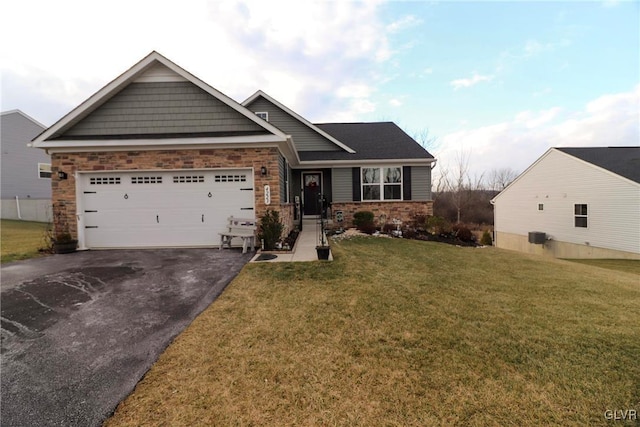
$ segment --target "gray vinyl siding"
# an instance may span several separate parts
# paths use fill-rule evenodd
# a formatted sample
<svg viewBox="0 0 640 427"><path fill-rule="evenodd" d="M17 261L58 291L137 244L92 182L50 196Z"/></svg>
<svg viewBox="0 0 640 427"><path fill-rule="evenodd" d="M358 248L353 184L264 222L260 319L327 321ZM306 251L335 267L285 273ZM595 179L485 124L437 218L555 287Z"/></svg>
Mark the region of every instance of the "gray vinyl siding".
<svg viewBox="0 0 640 427"><path fill-rule="evenodd" d="M21 199L51 199L51 179L38 177L38 163L51 163L50 157L44 150L30 147L27 144L45 129L19 112L2 113L0 127L1 163L1 196L2 200L13 199L17 196Z"/></svg>
<svg viewBox="0 0 640 427"><path fill-rule="evenodd" d="M285 133L292 136L295 146L298 151L337 151L342 150L338 146L296 119L285 111L270 102L262 97L259 97L246 107L253 112L268 112L268 121Z"/></svg>
<svg viewBox="0 0 640 427"><path fill-rule="evenodd" d="M411 169L411 190L412 200L417 201L431 201L431 168L427 166L413 166Z"/></svg>
<svg viewBox="0 0 640 427"><path fill-rule="evenodd" d="M279 161L279 179L280 185L281 203L286 203L290 202L289 192L287 192L287 184L288 182L290 187L291 183L291 170L288 166L287 159L280 154Z"/></svg>
<svg viewBox="0 0 640 427"><path fill-rule="evenodd" d="M352 168L332 168L332 196L333 202L348 202L353 201L352 180Z"/></svg>
<svg viewBox="0 0 640 427"><path fill-rule="evenodd" d="M431 169L427 166L413 166L411 169L411 200L418 201L431 201ZM332 178L333 202L349 202L353 200L352 168L332 168Z"/></svg>
<svg viewBox="0 0 640 427"><path fill-rule="evenodd" d="M154 82L152 83L132 83L65 132L62 137L130 135L178 134L191 133L214 133L257 132L264 131L260 126L216 98L190 82Z"/></svg>

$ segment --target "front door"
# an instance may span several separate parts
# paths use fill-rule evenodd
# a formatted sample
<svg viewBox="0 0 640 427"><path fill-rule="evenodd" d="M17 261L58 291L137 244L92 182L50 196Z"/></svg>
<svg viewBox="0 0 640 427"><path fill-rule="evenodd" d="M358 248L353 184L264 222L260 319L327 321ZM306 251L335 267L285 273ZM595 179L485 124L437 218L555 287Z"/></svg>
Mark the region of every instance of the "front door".
<svg viewBox="0 0 640 427"><path fill-rule="evenodd" d="M322 185L322 175L318 172L302 174L303 182L303 215L319 215L321 212L321 207L317 197L322 193L321 183Z"/></svg>

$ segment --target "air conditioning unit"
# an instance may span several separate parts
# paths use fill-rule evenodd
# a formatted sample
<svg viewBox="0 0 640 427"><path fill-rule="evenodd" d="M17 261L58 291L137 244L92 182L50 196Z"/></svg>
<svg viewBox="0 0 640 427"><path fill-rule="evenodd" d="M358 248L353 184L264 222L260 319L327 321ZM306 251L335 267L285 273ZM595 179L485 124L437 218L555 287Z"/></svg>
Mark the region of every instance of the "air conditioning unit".
<svg viewBox="0 0 640 427"><path fill-rule="evenodd" d="M544 232L533 231L528 233L528 241L529 243L538 244L544 244L546 240L546 233Z"/></svg>

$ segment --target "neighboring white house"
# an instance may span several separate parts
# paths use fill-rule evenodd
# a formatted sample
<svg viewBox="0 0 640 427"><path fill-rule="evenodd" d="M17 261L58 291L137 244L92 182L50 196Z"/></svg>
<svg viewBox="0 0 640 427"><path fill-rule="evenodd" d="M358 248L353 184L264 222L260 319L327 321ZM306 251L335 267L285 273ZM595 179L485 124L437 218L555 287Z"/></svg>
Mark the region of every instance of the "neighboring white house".
<svg viewBox="0 0 640 427"><path fill-rule="evenodd" d="M493 199L495 222L495 243L497 247L530 253L548 255L560 258L617 258L640 259L640 147L596 147L592 148L551 148ZM529 235L530 231L544 233L544 237L540 234ZM537 238L545 243L531 243Z"/></svg>
<svg viewBox="0 0 640 427"><path fill-rule="evenodd" d="M1 218L43 222L48 222L52 221L51 206L51 163L50 156L43 150L30 147L31 140L41 133L46 127L19 110L1 112L0 133L1 163L0 167L1 179Z"/></svg>

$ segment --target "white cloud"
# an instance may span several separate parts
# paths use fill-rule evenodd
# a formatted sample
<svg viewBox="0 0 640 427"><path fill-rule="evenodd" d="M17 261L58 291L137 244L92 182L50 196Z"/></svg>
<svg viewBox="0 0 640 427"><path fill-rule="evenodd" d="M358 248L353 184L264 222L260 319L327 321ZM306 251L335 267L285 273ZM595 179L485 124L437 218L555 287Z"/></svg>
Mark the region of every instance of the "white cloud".
<svg viewBox="0 0 640 427"><path fill-rule="evenodd" d="M399 107L403 105L403 103L401 100L394 98L389 101L389 105L390 105L393 107Z"/></svg>
<svg viewBox="0 0 640 427"><path fill-rule="evenodd" d="M112 0L108 5L98 6L77 0L61 0L56 2L36 1L38 14L33 14L34 2L11 2L3 6L3 24L0 28L0 37L13 43L0 43L0 69L4 84L12 84L11 97L3 96L3 108L21 108L28 113L39 106L34 104L40 95L40 104L55 105L57 119L102 87L152 50L156 50L205 81L233 98L241 101L260 88L312 120L321 115L325 118L352 116L375 108L371 90L383 77L379 68L394 56L388 35L416 25L419 21L410 15L388 25L380 11L381 1L351 2L310 1L306 2L243 0L213 1L195 0L179 5L170 0L142 1ZM33 95L28 100L20 95L28 91ZM27 16L30 30L25 32L24 22ZM337 97L336 88L343 89Z"/></svg>
<svg viewBox="0 0 640 427"><path fill-rule="evenodd" d="M391 33L395 33L405 29L413 27L422 23L422 20L418 18L413 15L408 15L386 26L387 30Z"/></svg>
<svg viewBox="0 0 640 427"><path fill-rule="evenodd" d="M494 76L488 75L480 75L474 72L472 78L467 78L457 79L450 82L450 85L456 90L463 88L467 88L475 85L481 82L486 82L492 80Z"/></svg>
<svg viewBox="0 0 640 427"><path fill-rule="evenodd" d="M435 154L440 170L454 165L456 153L463 151L471 151L471 160L472 174L478 177L481 173L500 168L511 168L520 172L530 165L550 147L569 146L622 146L639 145L640 125L640 84L628 92L604 95L586 104L580 111L568 112L558 107L540 111L526 111L516 114L511 120L474 129L455 132L441 138L441 151Z"/></svg>

